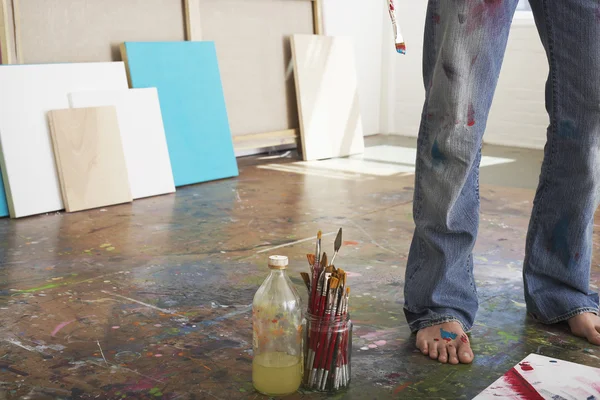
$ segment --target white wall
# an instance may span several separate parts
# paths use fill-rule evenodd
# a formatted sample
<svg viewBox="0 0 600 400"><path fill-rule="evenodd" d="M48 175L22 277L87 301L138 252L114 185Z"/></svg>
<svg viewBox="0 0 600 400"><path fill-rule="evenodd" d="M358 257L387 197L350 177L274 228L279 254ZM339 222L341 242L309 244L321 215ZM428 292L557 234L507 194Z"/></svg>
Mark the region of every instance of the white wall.
<svg viewBox="0 0 600 400"><path fill-rule="evenodd" d="M503 66L483 142L504 145L533 148L543 148L548 120L544 105L544 87L548 68L546 59L534 24L531 19L522 19L520 14L513 23ZM407 55L386 58L386 52L383 53L383 87L395 88L383 93L382 132L411 136L417 135L424 98L424 90L422 80L422 56L423 34L427 1L423 0L397 1L399 21L407 44Z"/></svg>
<svg viewBox="0 0 600 400"><path fill-rule="evenodd" d="M381 109L382 53L382 15L385 11L385 0L326 0L322 1L323 9L323 27L325 35L336 36L349 36L353 38L358 78L359 94L364 131L365 135L381 133L380 119Z"/></svg>

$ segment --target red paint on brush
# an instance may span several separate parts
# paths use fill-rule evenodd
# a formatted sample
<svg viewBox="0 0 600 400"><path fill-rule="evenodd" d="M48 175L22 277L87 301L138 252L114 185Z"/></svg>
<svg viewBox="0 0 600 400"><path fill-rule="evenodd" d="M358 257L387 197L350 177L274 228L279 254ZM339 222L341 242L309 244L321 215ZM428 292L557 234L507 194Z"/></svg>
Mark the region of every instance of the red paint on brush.
<svg viewBox="0 0 600 400"><path fill-rule="evenodd" d="M535 369L528 363L530 362L524 362L519 364L522 370L525 371L531 371Z"/></svg>
<svg viewBox="0 0 600 400"><path fill-rule="evenodd" d="M526 400L543 400L543 398L535 389L532 385L523 378L515 368L513 368L504 375L504 379L506 383L510 385L513 391L520 396L521 399Z"/></svg>
<svg viewBox="0 0 600 400"><path fill-rule="evenodd" d="M470 104L468 110L467 119L468 117L468 126L470 126L470 127L475 125L475 113L474 108L472 104Z"/></svg>

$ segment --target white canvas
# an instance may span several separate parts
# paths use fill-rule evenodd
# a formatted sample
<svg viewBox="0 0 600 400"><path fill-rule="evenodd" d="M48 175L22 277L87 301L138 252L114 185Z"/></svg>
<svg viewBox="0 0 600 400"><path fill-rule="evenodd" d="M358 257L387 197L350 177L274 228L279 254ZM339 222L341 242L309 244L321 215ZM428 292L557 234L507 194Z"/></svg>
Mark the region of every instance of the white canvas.
<svg viewBox="0 0 600 400"><path fill-rule="evenodd" d="M47 112L51 110L69 108L68 93L76 91L127 89L128 85L125 68L123 62L103 62L97 63L53 64L41 65L10 65L0 66L0 127L1 165L11 217L16 218L64 209L48 125Z"/></svg>
<svg viewBox="0 0 600 400"><path fill-rule="evenodd" d="M363 129L359 103L353 44L351 38L314 35L293 35L291 40L298 105L303 156L304 160L316 160L360 154L364 151Z"/></svg>
<svg viewBox="0 0 600 400"><path fill-rule="evenodd" d="M502 399L519 400L524 398L553 400L554 399L594 399L600 397L600 369L534 354L531 354L491 385L475 398L475 400L495 400Z"/></svg>
<svg viewBox="0 0 600 400"><path fill-rule="evenodd" d="M117 114L130 186L133 199L136 199L175 192L175 188L158 95L156 88L103 91L91 91L72 93L69 96L71 107L77 108L107 106L116 106Z"/></svg>

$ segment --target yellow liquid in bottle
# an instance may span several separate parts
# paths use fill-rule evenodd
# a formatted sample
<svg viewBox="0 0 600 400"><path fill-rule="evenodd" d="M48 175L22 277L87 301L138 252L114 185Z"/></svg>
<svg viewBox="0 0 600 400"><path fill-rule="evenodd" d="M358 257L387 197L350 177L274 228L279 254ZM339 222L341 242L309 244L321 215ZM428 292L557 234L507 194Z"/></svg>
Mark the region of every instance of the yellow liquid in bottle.
<svg viewBox="0 0 600 400"><path fill-rule="evenodd" d="M278 352L262 353L253 359L253 383L256 390L264 394L272 396L292 394L297 391L300 386L302 378L302 364L300 356L292 356L285 353Z"/></svg>

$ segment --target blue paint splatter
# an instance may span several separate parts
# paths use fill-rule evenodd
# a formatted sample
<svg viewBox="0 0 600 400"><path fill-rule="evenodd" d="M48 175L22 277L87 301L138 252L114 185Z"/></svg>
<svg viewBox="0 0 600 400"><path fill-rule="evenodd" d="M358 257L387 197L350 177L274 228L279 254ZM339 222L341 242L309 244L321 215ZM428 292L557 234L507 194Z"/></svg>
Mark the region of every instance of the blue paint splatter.
<svg viewBox="0 0 600 400"><path fill-rule="evenodd" d="M566 139L575 139L577 136L577 130L574 122L570 120L563 120L559 122L559 123L557 132L559 137Z"/></svg>
<svg viewBox="0 0 600 400"><path fill-rule="evenodd" d="M550 363L557 363L557 361L553 360L551 360Z"/></svg>
<svg viewBox="0 0 600 400"><path fill-rule="evenodd" d="M590 396L586 399L589 400L596 400L595 396L591 395L593 396Z"/></svg>
<svg viewBox="0 0 600 400"><path fill-rule="evenodd" d="M440 328L440 331L442 339L446 340L448 339L452 340L456 339L457 335L456 333L446 331L442 328Z"/></svg>
<svg viewBox="0 0 600 400"><path fill-rule="evenodd" d="M431 153L434 163L439 163L445 160L445 155L441 152L437 139L436 139L432 147Z"/></svg>

